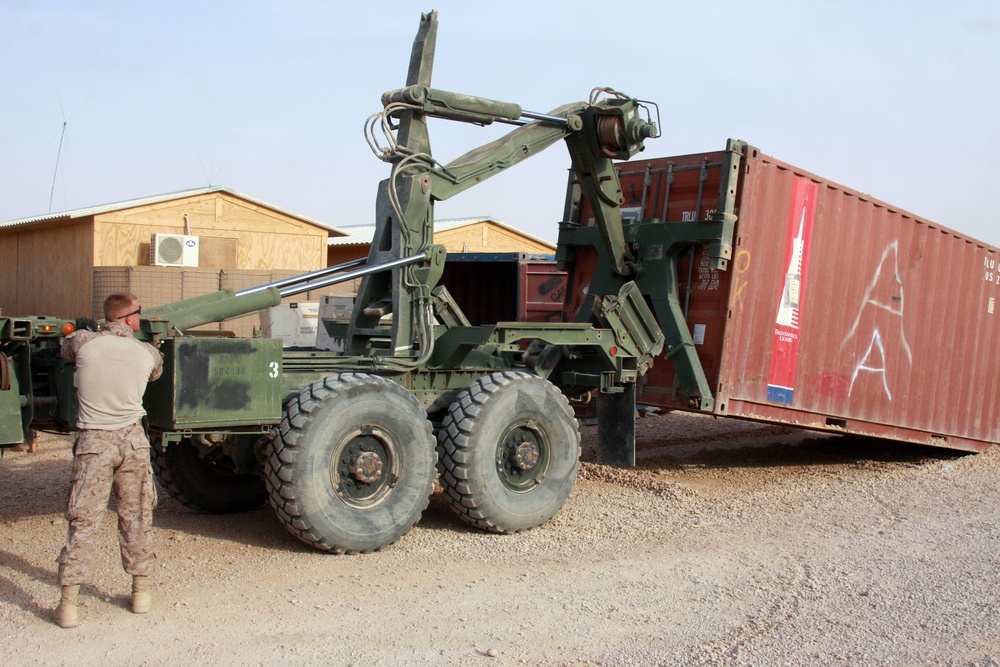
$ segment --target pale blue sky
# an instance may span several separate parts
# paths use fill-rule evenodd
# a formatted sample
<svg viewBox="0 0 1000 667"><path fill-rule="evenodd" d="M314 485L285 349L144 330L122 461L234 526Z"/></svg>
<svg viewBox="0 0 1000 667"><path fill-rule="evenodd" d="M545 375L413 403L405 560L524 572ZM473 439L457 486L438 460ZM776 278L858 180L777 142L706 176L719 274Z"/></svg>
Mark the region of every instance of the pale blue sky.
<svg viewBox="0 0 1000 667"><path fill-rule="evenodd" d="M133 2L0 0L0 221L44 214L53 212L211 185L223 185L286 209L338 226L373 223L376 184L388 175L388 166L373 157L363 137L363 121L380 107L381 92L402 86L421 11L440 11L435 87L513 102L536 112L586 98L594 86L609 86L660 105L664 136L647 144L648 157L719 150L729 137L745 139L768 154L995 245L1000 245L996 206L1000 191L1000 4L991 0L786 2L678 1L496 3L469 0L336 2ZM438 207L438 218L488 215L552 241L561 215L568 157L561 145ZM437 122L431 128L435 154L443 163L507 130ZM58 145L64 120L68 124L61 152Z"/></svg>

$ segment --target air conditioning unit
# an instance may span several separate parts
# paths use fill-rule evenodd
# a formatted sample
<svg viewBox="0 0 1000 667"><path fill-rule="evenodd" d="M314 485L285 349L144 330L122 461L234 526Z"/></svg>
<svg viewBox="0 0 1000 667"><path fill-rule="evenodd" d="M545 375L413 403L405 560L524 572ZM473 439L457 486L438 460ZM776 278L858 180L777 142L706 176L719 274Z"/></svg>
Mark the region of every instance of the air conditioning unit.
<svg viewBox="0 0 1000 667"><path fill-rule="evenodd" d="M171 234L152 234L150 244L150 266L198 267L199 262L199 240L198 236Z"/></svg>

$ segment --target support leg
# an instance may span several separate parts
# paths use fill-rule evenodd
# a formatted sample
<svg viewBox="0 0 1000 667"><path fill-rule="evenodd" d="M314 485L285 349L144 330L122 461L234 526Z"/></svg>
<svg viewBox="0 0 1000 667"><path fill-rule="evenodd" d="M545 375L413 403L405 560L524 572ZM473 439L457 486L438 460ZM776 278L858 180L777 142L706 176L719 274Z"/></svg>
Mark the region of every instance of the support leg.
<svg viewBox="0 0 1000 667"><path fill-rule="evenodd" d="M597 463L635 467L635 412L636 404L635 383L624 385L623 392L610 394L602 393L597 400L598 438Z"/></svg>

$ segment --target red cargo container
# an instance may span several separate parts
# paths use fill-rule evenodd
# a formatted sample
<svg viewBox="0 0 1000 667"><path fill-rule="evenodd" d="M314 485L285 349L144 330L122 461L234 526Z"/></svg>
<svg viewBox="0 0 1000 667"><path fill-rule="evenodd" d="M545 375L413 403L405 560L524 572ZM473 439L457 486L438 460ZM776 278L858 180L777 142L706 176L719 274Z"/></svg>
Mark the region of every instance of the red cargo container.
<svg viewBox="0 0 1000 667"><path fill-rule="evenodd" d="M737 217L728 270L711 270L705 246L692 247L679 266L681 300L694 343L713 392L715 414L976 451L1000 441L1000 250L746 147L741 160L734 212ZM623 215L672 221L703 220L720 202L721 171L726 151L622 163ZM641 381L639 403L684 409L689 406L676 388L673 364L661 358ZM584 200L574 221L586 226L593 213ZM580 296L571 294L570 309Z"/></svg>
<svg viewBox="0 0 1000 667"><path fill-rule="evenodd" d="M502 321L539 322L561 321L566 289L566 273L557 269L553 256L523 253L449 253L440 283L446 287L472 325L492 325Z"/></svg>

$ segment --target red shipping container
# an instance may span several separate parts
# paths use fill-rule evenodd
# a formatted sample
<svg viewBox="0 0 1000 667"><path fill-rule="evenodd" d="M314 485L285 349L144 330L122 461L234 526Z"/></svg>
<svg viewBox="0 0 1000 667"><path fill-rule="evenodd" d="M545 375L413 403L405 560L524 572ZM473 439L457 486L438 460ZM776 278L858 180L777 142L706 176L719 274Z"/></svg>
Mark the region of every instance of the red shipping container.
<svg viewBox="0 0 1000 667"><path fill-rule="evenodd" d="M566 274L556 268L553 256L522 253L449 253L440 284L447 288L472 325L493 325L502 321L535 322L561 322L566 289Z"/></svg>
<svg viewBox="0 0 1000 667"><path fill-rule="evenodd" d="M712 270L704 245L685 250L678 272L686 320L714 396L712 413L823 430L861 434L958 449L979 450L1000 441L1000 250L771 157L743 144L735 201L736 224L728 270ZM624 216L682 222L705 219L720 202L721 172L728 151L626 162L620 166ZM659 358L639 386L638 403L687 409L687 398L676 388L673 363ZM573 214L584 226L594 214L584 200ZM580 294L570 294L570 310ZM584 252L577 265L589 262Z"/></svg>

